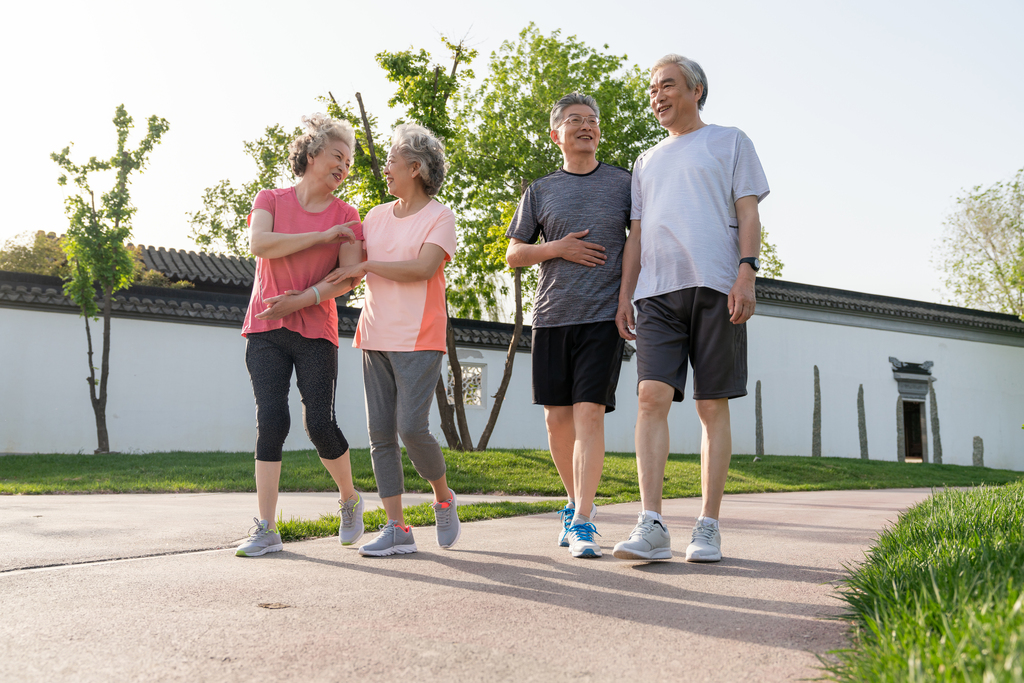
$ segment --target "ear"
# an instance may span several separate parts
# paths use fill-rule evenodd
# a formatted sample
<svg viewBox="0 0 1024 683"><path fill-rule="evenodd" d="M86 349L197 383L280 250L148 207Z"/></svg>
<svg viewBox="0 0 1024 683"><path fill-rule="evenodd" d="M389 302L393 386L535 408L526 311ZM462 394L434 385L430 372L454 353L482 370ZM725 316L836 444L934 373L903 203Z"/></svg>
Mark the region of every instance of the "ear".
<svg viewBox="0 0 1024 683"><path fill-rule="evenodd" d="M559 133L558 129L552 129L549 134L552 141L557 145L559 144Z"/></svg>
<svg viewBox="0 0 1024 683"><path fill-rule="evenodd" d="M694 91L695 94L694 101L698 103L703 95L703 84L698 82L695 86Z"/></svg>
<svg viewBox="0 0 1024 683"><path fill-rule="evenodd" d="M417 161L412 163L411 170L411 177L416 177L420 176L420 171L419 173L421 167L420 162Z"/></svg>

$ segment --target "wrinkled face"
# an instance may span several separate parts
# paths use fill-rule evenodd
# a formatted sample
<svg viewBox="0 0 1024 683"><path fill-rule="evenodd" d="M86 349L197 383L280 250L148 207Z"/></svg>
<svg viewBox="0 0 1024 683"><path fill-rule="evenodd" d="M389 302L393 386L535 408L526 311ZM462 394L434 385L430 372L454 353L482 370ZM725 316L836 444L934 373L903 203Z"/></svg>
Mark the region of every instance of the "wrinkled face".
<svg viewBox="0 0 1024 683"><path fill-rule="evenodd" d="M306 175L321 180L333 190L339 186L348 175L351 165L352 153L347 144L339 140L329 139L323 149L315 156L308 156L308 163Z"/></svg>
<svg viewBox="0 0 1024 683"><path fill-rule="evenodd" d="M685 76L677 64L669 64L660 68L652 74L649 91L651 108L662 127L671 130L676 126L692 120L698 115L698 105L703 89L699 83L693 90L688 89Z"/></svg>
<svg viewBox="0 0 1024 683"><path fill-rule="evenodd" d="M566 108L562 113L562 121L557 128L551 131L551 138L565 154L579 154L588 153L594 156L600 139L600 124L596 122L597 116L590 106L579 104L574 104Z"/></svg>
<svg viewBox="0 0 1024 683"><path fill-rule="evenodd" d="M418 184L422 186L420 178L419 162L408 163L396 147L391 147L383 170L389 193L393 196L401 198L410 197Z"/></svg>

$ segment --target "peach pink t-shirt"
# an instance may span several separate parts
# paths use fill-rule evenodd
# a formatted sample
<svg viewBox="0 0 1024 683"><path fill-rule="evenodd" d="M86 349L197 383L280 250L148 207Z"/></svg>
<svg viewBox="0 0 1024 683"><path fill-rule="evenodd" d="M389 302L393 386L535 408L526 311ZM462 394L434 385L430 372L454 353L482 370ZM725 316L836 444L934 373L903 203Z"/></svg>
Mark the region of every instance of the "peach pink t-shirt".
<svg viewBox="0 0 1024 683"><path fill-rule="evenodd" d="M337 308L334 299L323 300L319 305L304 308L277 320L259 320L255 316L267 308L263 300L293 290L303 290L317 283L338 265L339 244L314 246L286 256L269 259L256 257L256 274L251 297L243 327L242 335L285 328L311 339L324 338L338 346L338 327ZM273 232L285 234L322 232L336 225L359 219L357 210L340 199L334 199L326 209L317 213L311 213L302 208L293 188L260 191L254 200L253 209L266 209L274 218ZM358 224L351 226L358 240L362 240L362 225Z"/></svg>
<svg viewBox="0 0 1024 683"><path fill-rule="evenodd" d="M428 280L415 282L397 282L372 274L365 275L366 294L353 345L364 350L399 352L430 350L445 351L447 318L444 267L444 261ZM445 263L455 255L457 245L454 213L434 199L415 214L400 219L394 216L394 202L374 207L365 217L363 227L364 245L368 261L409 261L418 258L422 246L427 243L436 244L445 250Z"/></svg>

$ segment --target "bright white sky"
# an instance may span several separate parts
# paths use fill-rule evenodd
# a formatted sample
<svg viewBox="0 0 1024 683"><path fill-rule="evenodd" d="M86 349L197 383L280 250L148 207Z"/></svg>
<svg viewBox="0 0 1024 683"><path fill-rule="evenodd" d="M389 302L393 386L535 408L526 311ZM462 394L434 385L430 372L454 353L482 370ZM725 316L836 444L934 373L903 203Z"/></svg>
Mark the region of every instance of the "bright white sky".
<svg viewBox="0 0 1024 683"><path fill-rule="evenodd" d="M923 300L942 301L941 278L931 261L945 218L962 189L1007 179L1024 164L1024 39L1024 4L1018 0L963 1L749 2L557 2L530 0L511 2L269 2L265 0L152 3L101 0L30 3L24 0L4 12L9 29L0 47L4 106L0 110L7 160L0 173L9 196L0 242L26 230L64 231L63 196L50 155L73 140L78 160L113 153L112 114L122 102L139 125L153 113L168 119L170 127L145 173L133 182L134 243L194 250L186 214L199 208L202 190L224 178L240 183L251 179L254 170L241 145L271 124L298 125L300 116L320 109L314 98L330 90L342 102L360 91L368 107L386 123L399 115L384 108L392 90L374 61L377 51L424 47L439 60L448 59L438 36L467 37L482 53L472 67L482 76L490 54L533 20L545 34L557 29L646 67L668 51L699 60L710 78L705 122L740 127L753 139L773 191L761 205L761 217L785 264L785 280Z"/></svg>

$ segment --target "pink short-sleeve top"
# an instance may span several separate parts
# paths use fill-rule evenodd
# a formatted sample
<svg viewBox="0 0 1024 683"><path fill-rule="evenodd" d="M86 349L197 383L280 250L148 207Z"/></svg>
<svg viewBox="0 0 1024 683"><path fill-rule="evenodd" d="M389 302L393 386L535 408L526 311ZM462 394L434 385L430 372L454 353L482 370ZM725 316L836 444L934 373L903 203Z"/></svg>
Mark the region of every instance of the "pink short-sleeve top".
<svg viewBox="0 0 1024 683"><path fill-rule="evenodd" d="M353 345L364 350L396 352L431 350L446 351L447 317L444 266L444 261L428 280L415 282L398 282L372 274L365 275L366 294ZM434 199L416 214L401 218L394 217L394 202L375 207L368 212L363 225L364 244L368 261L406 261L418 258L422 246L427 243L437 244L445 251L445 263L455 255L457 245L454 213Z"/></svg>
<svg viewBox="0 0 1024 683"><path fill-rule="evenodd" d="M338 325L337 308L334 299L322 301L319 305L309 306L277 320L259 320L255 316L266 309L265 299L293 290L303 290L317 283L338 265L338 244L314 246L286 256L269 259L256 257L256 274L250 301L243 325L242 335L285 328L311 339L324 338L338 346ZM336 225L360 219L356 209L336 197L325 210L313 214L302 208L293 188L260 191L254 201L253 210L261 209L270 213L274 219L273 232L287 234L322 232ZM362 240L362 225L351 226L358 240Z"/></svg>

